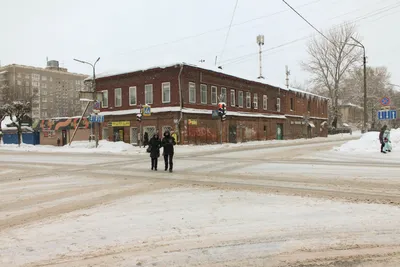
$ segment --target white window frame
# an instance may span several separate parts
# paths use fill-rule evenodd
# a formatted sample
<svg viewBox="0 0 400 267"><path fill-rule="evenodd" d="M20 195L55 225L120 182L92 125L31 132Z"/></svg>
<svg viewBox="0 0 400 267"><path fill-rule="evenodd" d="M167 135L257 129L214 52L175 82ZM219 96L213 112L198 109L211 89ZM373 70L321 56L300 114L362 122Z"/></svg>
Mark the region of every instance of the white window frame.
<svg viewBox="0 0 400 267"><path fill-rule="evenodd" d="M216 105L218 102L218 93L217 86L211 86L211 104Z"/></svg>
<svg viewBox="0 0 400 267"><path fill-rule="evenodd" d="M200 87L200 92L201 104L207 104L207 92L208 94L207 90L208 92L207 88L208 89L206 84L201 84ZM205 92L205 96L203 99L203 92Z"/></svg>
<svg viewBox="0 0 400 267"><path fill-rule="evenodd" d="M108 90L104 90L102 91L103 95L102 108L108 108L109 104L108 94ZM106 98L107 102L106 104L104 100L105 100ZM107 97L104 97L105 96Z"/></svg>
<svg viewBox="0 0 400 267"><path fill-rule="evenodd" d="M153 84L146 84L145 87L145 104L153 104ZM150 93L149 99L147 99L147 94ZM149 92L148 90L149 88Z"/></svg>
<svg viewBox="0 0 400 267"><path fill-rule="evenodd" d="M227 89L223 87L221 89L221 95L223 95L222 102L226 103L227 101Z"/></svg>
<svg viewBox="0 0 400 267"><path fill-rule="evenodd" d="M231 89L230 92L230 102L232 107L235 107L236 105L236 100L235 89Z"/></svg>
<svg viewBox="0 0 400 267"><path fill-rule="evenodd" d="M133 106L137 105L137 88L136 86L132 86L130 87L129 88L129 106ZM134 94L135 100L133 104L132 102L132 97Z"/></svg>
<svg viewBox="0 0 400 267"><path fill-rule="evenodd" d="M251 94L250 92L246 92L246 108L251 108Z"/></svg>
<svg viewBox="0 0 400 267"><path fill-rule="evenodd" d="M171 87L170 82L166 82L162 83L161 88L162 86L162 103L171 103ZM168 98L170 98L166 100L164 97L164 90L168 90Z"/></svg>
<svg viewBox="0 0 400 267"><path fill-rule="evenodd" d="M245 107L244 106L244 95L243 91L239 91L238 94L238 106L241 108Z"/></svg>
<svg viewBox="0 0 400 267"><path fill-rule="evenodd" d="M122 105L122 89L120 88L115 88L114 91L114 107L121 107ZM117 92L119 92L120 98L120 102L118 106L117 104Z"/></svg>
<svg viewBox="0 0 400 267"><path fill-rule="evenodd" d="M196 103L196 84L193 82L189 82L189 103Z"/></svg>
<svg viewBox="0 0 400 267"><path fill-rule="evenodd" d="M258 95L259 94L255 93L253 95L253 100L254 109L258 109ZM255 106L254 104L255 102L256 104Z"/></svg>
<svg viewBox="0 0 400 267"><path fill-rule="evenodd" d="M281 99L279 98L278 97L276 103L277 101L276 105L278 106L276 106L277 110L277 112L281 112Z"/></svg>
<svg viewBox="0 0 400 267"><path fill-rule="evenodd" d="M267 95L263 95L263 110L268 110L268 96Z"/></svg>

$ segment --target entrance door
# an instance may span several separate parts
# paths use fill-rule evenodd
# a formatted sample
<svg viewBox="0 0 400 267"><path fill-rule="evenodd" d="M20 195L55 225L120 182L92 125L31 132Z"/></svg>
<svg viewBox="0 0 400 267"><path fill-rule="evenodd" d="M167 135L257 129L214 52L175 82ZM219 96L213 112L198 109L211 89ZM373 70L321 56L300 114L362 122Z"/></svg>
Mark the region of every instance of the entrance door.
<svg viewBox="0 0 400 267"><path fill-rule="evenodd" d="M67 134L66 130L62 130L62 146L65 146L67 142Z"/></svg>
<svg viewBox="0 0 400 267"><path fill-rule="evenodd" d="M114 141L116 142L121 141L123 141L124 137L124 132L123 128L113 128Z"/></svg>
<svg viewBox="0 0 400 267"><path fill-rule="evenodd" d="M229 125L229 142L232 143L236 143L237 141L237 126L235 125Z"/></svg>
<svg viewBox="0 0 400 267"><path fill-rule="evenodd" d="M276 139L279 140L283 140L283 124L277 124L276 133Z"/></svg>
<svg viewBox="0 0 400 267"><path fill-rule="evenodd" d="M134 127L135 128L131 128L131 134L130 143L136 145L138 144L138 128Z"/></svg>

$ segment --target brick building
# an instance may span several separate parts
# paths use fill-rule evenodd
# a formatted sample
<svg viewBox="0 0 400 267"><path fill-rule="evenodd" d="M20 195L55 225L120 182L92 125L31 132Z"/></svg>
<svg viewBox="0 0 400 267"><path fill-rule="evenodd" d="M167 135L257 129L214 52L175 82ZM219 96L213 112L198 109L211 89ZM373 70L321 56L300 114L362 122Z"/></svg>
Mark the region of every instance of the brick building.
<svg viewBox="0 0 400 267"><path fill-rule="evenodd" d="M105 115L105 121L101 128L101 135L103 139L118 140L134 144L138 144L138 134L140 130L140 124L150 137L156 131L163 133L167 128L178 133L180 144L198 144L219 142L221 126L223 142L242 142L254 140L279 139L289 139L322 136L328 136L326 127L328 99L317 95L295 89L289 89L268 83L264 80L245 79L226 73L220 69L209 69L183 63L179 63L163 67L159 67L119 74L96 77L96 90L103 92L103 101L100 115ZM212 117L212 111L217 109L220 95L227 106L227 120L222 123L218 117ZM136 117L140 110L140 106L148 103L151 107L151 116L143 118L141 123L137 122Z"/></svg>

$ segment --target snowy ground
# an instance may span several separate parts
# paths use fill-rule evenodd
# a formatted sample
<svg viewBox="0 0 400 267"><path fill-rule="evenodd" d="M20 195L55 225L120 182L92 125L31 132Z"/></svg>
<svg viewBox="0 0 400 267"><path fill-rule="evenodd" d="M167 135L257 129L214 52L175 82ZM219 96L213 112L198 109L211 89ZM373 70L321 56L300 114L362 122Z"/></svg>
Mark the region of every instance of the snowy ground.
<svg viewBox="0 0 400 267"><path fill-rule="evenodd" d="M400 180L396 175L400 168L395 162L396 154L384 155L377 152L366 152L366 159L360 159L360 152L348 153L339 149L355 144L336 137L325 140L306 140L274 144L233 146L225 150L208 148L197 151L192 148L181 154L176 153L174 173L149 171L149 158L147 153L115 153L111 155L54 152L49 153L0 151L0 266L170 266L400 266ZM391 171L382 175L382 162L374 159L392 156L393 162L383 161ZM346 158L339 158L347 153Z"/></svg>

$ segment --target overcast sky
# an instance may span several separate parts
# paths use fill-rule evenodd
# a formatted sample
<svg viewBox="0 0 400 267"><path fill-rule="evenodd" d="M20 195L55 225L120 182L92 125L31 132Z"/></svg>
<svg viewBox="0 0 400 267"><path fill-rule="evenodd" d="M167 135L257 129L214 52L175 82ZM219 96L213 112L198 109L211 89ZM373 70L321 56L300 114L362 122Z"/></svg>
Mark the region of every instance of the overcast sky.
<svg viewBox="0 0 400 267"><path fill-rule="evenodd" d="M258 63L256 37L259 33L265 35L264 50L315 34L314 30L302 20L280 0L239 0L224 52L222 52L235 5L236 0L63 0L0 0L1 11L0 22L0 58L2 66L13 63L45 67L46 57L60 61L61 65L73 72L91 74L91 67L73 61L73 57L92 62L101 56L96 72L122 71L174 62L185 62L196 63L200 60L205 60L206 64L213 65L217 55L225 69L235 73L256 78L258 74ZM355 21L367 51L368 65L375 66L387 66L392 75L392 82L400 85L400 65L399 54L400 40L398 27L400 23L400 4L398 0L286 0L319 29L325 30L347 21ZM274 82L285 83L285 64L291 71L291 81L303 82L310 76L301 70L300 62L307 59L306 46L307 38L264 53L263 60L263 75Z"/></svg>

